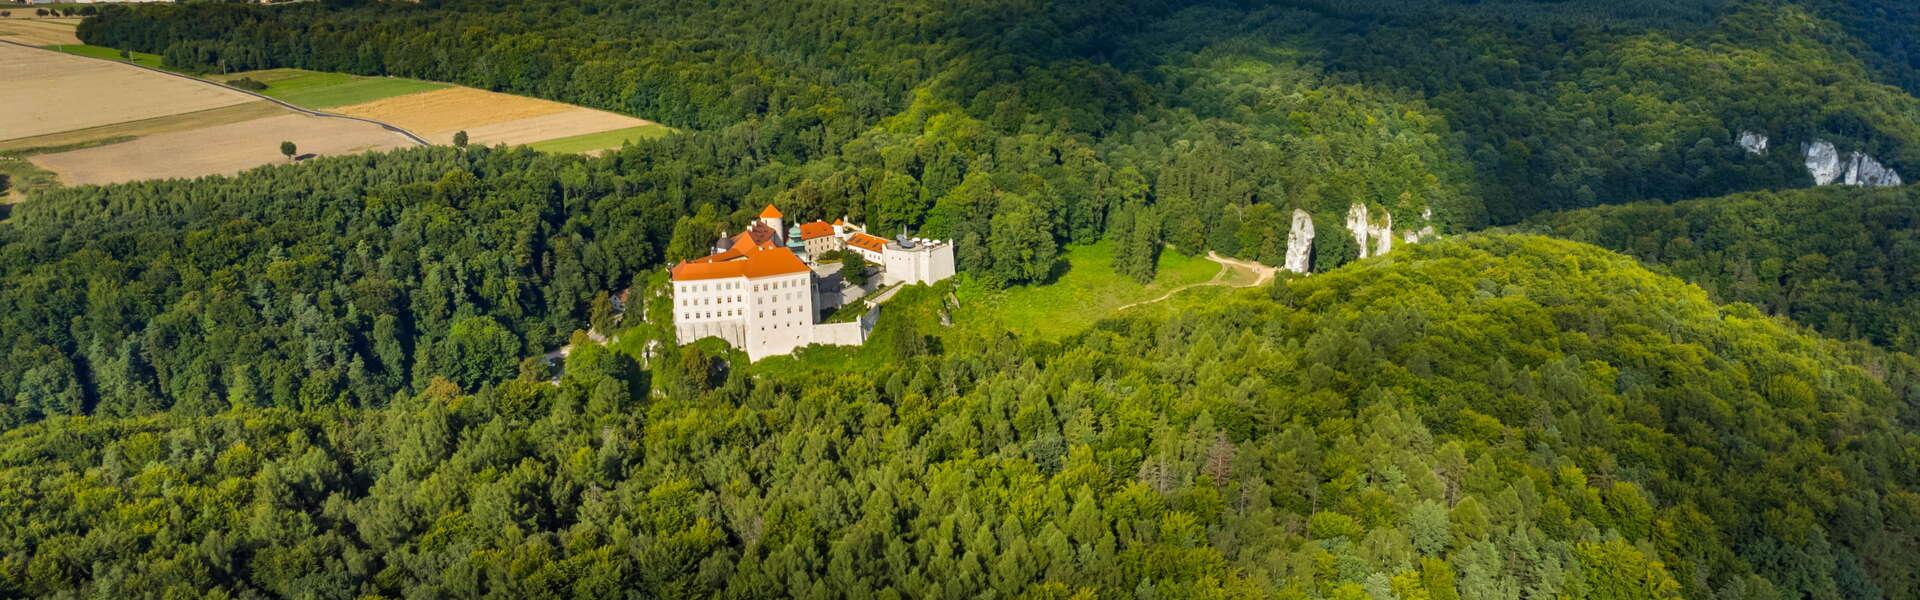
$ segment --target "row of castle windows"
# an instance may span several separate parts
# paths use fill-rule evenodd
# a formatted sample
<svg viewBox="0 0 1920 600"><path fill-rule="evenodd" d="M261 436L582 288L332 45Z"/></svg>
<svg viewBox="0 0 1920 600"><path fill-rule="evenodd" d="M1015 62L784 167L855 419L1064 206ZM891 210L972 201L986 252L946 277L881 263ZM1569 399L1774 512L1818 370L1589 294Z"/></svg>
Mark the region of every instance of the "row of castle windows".
<svg viewBox="0 0 1920 600"><path fill-rule="evenodd" d="M744 316L744 310L735 310L683 312L680 318L685 319L727 317ZM769 314L776 316L784 314L793 314L801 312L798 307L786 307L784 308L775 308L771 313L764 311L756 312L756 318L767 318Z"/></svg>

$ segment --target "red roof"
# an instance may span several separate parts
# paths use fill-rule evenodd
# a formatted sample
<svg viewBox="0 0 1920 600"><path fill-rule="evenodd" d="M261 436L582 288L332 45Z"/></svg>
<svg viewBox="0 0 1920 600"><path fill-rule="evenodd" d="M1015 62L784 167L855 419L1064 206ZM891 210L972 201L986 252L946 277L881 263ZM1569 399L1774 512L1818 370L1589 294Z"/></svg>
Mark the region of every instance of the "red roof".
<svg viewBox="0 0 1920 600"><path fill-rule="evenodd" d="M823 221L817 220L813 222L800 224L801 236L801 240L810 240L834 235L833 226Z"/></svg>
<svg viewBox="0 0 1920 600"><path fill-rule="evenodd" d="M760 218L773 218L777 219L783 216L773 204L768 204L760 214Z"/></svg>
<svg viewBox="0 0 1920 600"><path fill-rule="evenodd" d="M715 279L741 277L755 278L804 272L809 269L792 251L771 241L771 229L762 224L735 236L733 246L725 251L705 257L682 262L671 269L672 279L678 281Z"/></svg>
<svg viewBox="0 0 1920 600"><path fill-rule="evenodd" d="M760 245L777 244L778 231L760 221L754 221L746 230L742 235L750 237L754 244ZM736 246L740 242L736 241Z"/></svg>
<svg viewBox="0 0 1920 600"><path fill-rule="evenodd" d="M847 244L873 252L882 252L887 243L886 239L874 236L864 233L854 233L848 240Z"/></svg>

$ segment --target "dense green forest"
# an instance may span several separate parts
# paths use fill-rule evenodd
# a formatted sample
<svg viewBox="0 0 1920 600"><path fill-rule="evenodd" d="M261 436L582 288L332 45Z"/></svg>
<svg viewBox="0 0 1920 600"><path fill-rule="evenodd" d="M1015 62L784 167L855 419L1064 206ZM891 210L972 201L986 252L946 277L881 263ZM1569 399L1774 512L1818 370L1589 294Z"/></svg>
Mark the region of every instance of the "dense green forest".
<svg viewBox="0 0 1920 600"><path fill-rule="evenodd" d="M524 377L468 395L443 382L378 409L243 408L209 416L182 413L111 419L65 417L10 431L0 441L0 554L0 592L9 595L164 593L317 597L621 596L878 597L1075 596L1366 598L1893 598L1920 595L1919 364L1910 357L1811 337L1743 305L1716 307L1700 290L1594 247L1539 238L1478 235L1423 246L1350 268L1241 293L1209 311L1113 321L1056 345L949 337L865 374L745 374L695 346L645 371L628 356L589 345L570 357L559 386Z"/></svg>
<svg viewBox="0 0 1920 600"><path fill-rule="evenodd" d="M1899 87L1894 54L1863 51L1844 7L1774 3L1459 4L1407 2L1234 4L901 2L890 5L817 1L774 14L737 3L330 2L275 6L205 3L107 8L79 28L87 41L162 53L174 67L214 70L285 66L454 81L577 102L658 119L689 132L594 159L552 159L508 152L404 152L222 179L77 189L38 197L0 235L5 314L4 423L26 423L50 414L135 414L185 404L202 413L239 402L261 406L374 405L445 375L469 390L513 375L512 358L550 350L581 325L599 293L618 291L638 272L700 253L708 238L738 223L741 209L775 201L795 215L848 215L888 232L905 228L958 241L961 270L994 286L1045 281L1058 245L1113 237L1121 270L1147 281L1161 245L1281 263L1293 207L1315 215L1314 268L1332 269L1360 255L1341 227L1349 206L1365 204L1392 216L1396 229L1457 233L1558 208L1806 184L1792 141L1823 136L1903 167L1920 111ZM1766 130L1783 151L1753 157L1731 142L1737 130ZM419 236L383 237L392 226Z"/></svg>
<svg viewBox="0 0 1920 600"><path fill-rule="evenodd" d="M1393 211L1399 223L1416 224L1428 204L1445 230L1514 222L1538 211L1647 199L1679 199L1806 184L1793 150L1815 137L1873 154L1900 171L1920 171L1920 106L1905 88L1920 53L1895 43L1920 20L1900 2L1652 1L1593 3L1514 1L1470 3L1407 0L1236 2L813 1L770 15L751 2L665 3L608 0L568 3L452 1L414 3L334 2L293 6L191 5L110 10L80 26L88 42L164 54L176 68L221 70L284 66L452 81L603 107L704 131L755 121L789 135L790 160L832 162L850 189L915 200L892 211L901 223L916 224L972 171L1015 180L1027 174L998 163L1000 142L1033 137L1118 179L1129 166L1145 180L1147 197L1191 203L1199 214L1269 222L1257 205L1321 209L1365 201ZM1189 246L1235 235L1176 219L1163 222L1168 237ZM1035 189L1001 183L1022 197L1062 195L1067 209L1102 214L1081 189ZM1732 142L1742 129L1766 132L1781 150L1766 157L1750 157ZM946 126L905 129L875 125L916 109ZM1100 222L1089 215L1059 232L1079 235Z"/></svg>
<svg viewBox="0 0 1920 600"><path fill-rule="evenodd" d="M1910 353L1920 353L1920 197L1911 187L1892 190L1825 189L1759 193L1666 204L1647 203L1595 208L1544 215L1526 224L1524 228L1599 245L1639 258L1704 287L1721 300L1751 303L1772 314L1784 315L1835 337L1860 338Z"/></svg>
<svg viewBox="0 0 1920 600"><path fill-rule="evenodd" d="M35 194L0 229L0 596L361 597L1201 597L1406 600L1579 598L1920 598L1920 244L1914 191L1810 190L1797 146L1818 138L1920 174L1920 11L1898 0L1352 0L1213 1L811 0L795 2L604 0L333 0L272 6L206 2L105 7L78 27L86 42L161 54L172 68L204 72L287 67L460 82L658 119L682 132L593 157L543 155L521 148L423 148L266 167L231 177L74 187ZM1133 311L1056 342L940 325L950 289L908 289L871 341L879 364L760 369L713 343L676 346L658 290L660 266L695 255L768 202L799 218L849 216L878 229L955 239L964 284L985 290L1048 283L1063 245L1110 240L1115 270L1149 282L1162 247L1281 263L1295 208L1312 215L1314 273L1171 311ZM1430 225L1445 237L1363 261L1343 219L1358 204L1408 233ZM1741 131L1765 132L1774 150L1754 155L1734 143ZM562 376L534 358L572 341ZM1475 230L1510 225L1579 242ZM576 332L591 327L624 340L610 349ZM609 297L633 286L622 316Z"/></svg>

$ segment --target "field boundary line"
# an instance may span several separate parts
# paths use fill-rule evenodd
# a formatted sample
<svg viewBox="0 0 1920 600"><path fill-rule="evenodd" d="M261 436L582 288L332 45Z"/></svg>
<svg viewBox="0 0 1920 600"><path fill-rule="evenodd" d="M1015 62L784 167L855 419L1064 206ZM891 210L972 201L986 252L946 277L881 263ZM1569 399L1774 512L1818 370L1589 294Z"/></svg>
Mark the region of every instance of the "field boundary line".
<svg viewBox="0 0 1920 600"><path fill-rule="evenodd" d="M372 124L402 136L419 146L432 146L430 142L408 130L385 122L367 118L303 108L263 94L225 84L220 82L129 62L61 52L70 56L124 65L165 75L216 86L268 101L293 111L314 117L347 119ZM8 40L0 40L0 42L37 50L50 51L45 49Z"/></svg>

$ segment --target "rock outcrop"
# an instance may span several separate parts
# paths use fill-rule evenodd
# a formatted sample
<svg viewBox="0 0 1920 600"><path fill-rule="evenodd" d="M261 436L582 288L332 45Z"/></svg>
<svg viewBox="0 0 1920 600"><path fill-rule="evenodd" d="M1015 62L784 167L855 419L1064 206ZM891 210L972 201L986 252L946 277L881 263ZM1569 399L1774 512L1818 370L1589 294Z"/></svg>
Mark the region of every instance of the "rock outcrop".
<svg viewBox="0 0 1920 600"><path fill-rule="evenodd" d="M1406 243L1416 243L1437 236L1437 231L1433 224L1433 216L1431 207L1424 207L1421 216L1424 225L1418 229L1408 229L1402 233L1402 240Z"/></svg>
<svg viewBox="0 0 1920 600"><path fill-rule="evenodd" d="M1805 166L1817 186L1840 185L1878 187L1899 186L1904 182L1898 173L1882 164L1872 157L1857 151L1844 155L1831 143L1821 139L1804 145Z"/></svg>
<svg viewBox="0 0 1920 600"><path fill-rule="evenodd" d="M1391 213L1382 213L1381 223L1375 223L1371 217L1369 208L1362 202L1351 205L1345 222L1347 229L1353 234L1358 250L1359 258L1366 258L1383 255L1391 251L1393 240L1392 217Z"/></svg>
<svg viewBox="0 0 1920 600"><path fill-rule="evenodd" d="M1750 131L1741 131L1738 142L1740 146L1750 153L1758 155L1765 155L1769 148L1770 140L1766 135Z"/></svg>
<svg viewBox="0 0 1920 600"><path fill-rule="evenodd" d="M1303 210L1297 208L1293 211L1290 232L1288 237L1285 261L1283 267L1287 270L1304 274L1309 272L1312 246L1315 235L1314 225L1311 215Z"/></svg>
<svg viewBox="0 0 1920 600"><path fill-rule="evenodd" d="M1860 153L1854 153L1842 181L1843 185L1852 185L1872 187L1888 187L1901 186L1903 182L1899 174L1870 157Z"/></svg>

